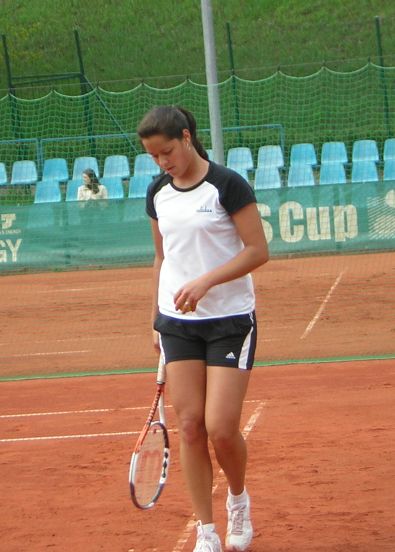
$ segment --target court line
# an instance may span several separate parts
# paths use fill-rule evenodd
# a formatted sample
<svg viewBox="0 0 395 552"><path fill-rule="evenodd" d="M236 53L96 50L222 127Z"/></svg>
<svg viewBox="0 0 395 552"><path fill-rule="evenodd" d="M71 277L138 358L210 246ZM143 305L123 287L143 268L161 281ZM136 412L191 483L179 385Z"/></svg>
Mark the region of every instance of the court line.
<svg viewBox="0 0 395 552"><path fill-rule="evenodd" d="M43 356L60 355L75 354L88 353L92 351L90 350L74 350L72 351L60 351L46 352L26 353L8 354L0 355L0 358L17 358L24 357Z"/></svg>
<svg viewBox="0 0 395 552"><path fill-rule="evenodd" d="M0 383L24 382L42 380L49 380L81 378L91 377L124 376L143 374L151 374L157 372L157 367L149 368L127 368L111 370L97 370L74 372L65 372L41 374L26 374L10 376L0 376ZM255 361L254 367L261 367L284 366L304 364L308 365L315 364L354 362L388 361L395 359L395 353L388 354L360 355L326 357L289 359L265 361Z"/></svg>
<svg viewBox="0 0 395 552"><path fill-rule="evenodd" d="M15 438L4 438L0 439L0 443L9 443L28 442L45 441L60 440L83 439L109 437L140 435L141 430L136 431L116 432L108 432L89 434L54 435L50 436L21 437ZM264 405L261 401L254 413L249 420L243 431L245 438L254 426ZM221 479L221 472L220 472L217 483L213 490L214 493ZM175 430L169 429L169 433L171 433ZM258 401L250 401L254 403Z"/></svg>
<svg viewBox="0 0 395 552"><path fill-rule="evenodd" d="M333 293L340 282L343 276L347 269L341 271L332 285L313 318L311 320L306 327L303 333L300 338L301 340L305 338L309 334L316 324L330 299Z"/></svg>
<svg viewBox="0 0 395 552"><path fill-rule="evenodd" d="M109 432L89 434L77 434L65 435L43 436L30 437L16 438L6 438L0 439L0 443L7 443L30 442L42 441L61 440L84 439L96 438L109 437L127 436L138 435L141 433L141 429L136 431L114 432ZM176 431L172 429L168 429L168 432L171 433Z"/></svg>
<svg viewBox="0 0 395 552"><path fill-rule="evenodd" d="M19 358L41 357L80 354L86 354L92 352L91 348L88 350L82 350L60 351L49 351L25 353L6 353L0 354L0 359ZM96 340L105 341L109 339L124 340L141 336L134 334L124 336L117 336L108 338L104 337L90 338L75 338L64 340L51 340L51 343L69 342L71 341L78 342L88 341L93 339ZM260 341L265 342L279 341L280 338L265 338ZM43 341L33 341L29 343L37 344L44 343ZM0 346L9 345L9 343L0 343ZM25 345L29 342L23 341L24 345ZM81 345L84 343L76 343ZM48 339L45 343L48 343Z"/></svg>
<svg viewBox="0 0 395 552"><path fill-rule="evenodd" d="M3 418L19 418L24 417L45 416L68 415L73 414L96 413L111 412L127 410L140 410L144 409L148 411L151 406L139 406L137 407L126 407L112 408L90 409L69 410L65 411L51 411L39 412L27 413L5 414L0 415L0 419ZM254 403L259 402L259 399L250 399L243 402L247 403ZM170 405L165 405L165 408L172 408L172 405L168 404Z"/></svg>
<svg viewBox="0 0 395 552"><path fill-rule="evenodd" d="M27 442L42 441L59 440L78 439L82 439L104 437L139 435L140 431L116 432L107 433L85 434L59 435L49 436L23 437L25 438L10 438L0 439L0 443L8 443Z"/></svg>
<svg viewBox="0 0 395 552"><path fill-rule="evenodd" d="M91 409L74 410L64 411L42 412L29 413L7 414L0 415L0 419L7 419L27 417L52 416L63 415L78 414L101 413L106 413L118 411L129 410L144 410L144 409L148 411L149 407L147 406L141 406L139 407L131 407L113 408ZM170 408L170 405L166 405L165 408Z"/></svg>
<svg viewBox="0 0 395 552"><path fill-rule="evenodd" d="M100 290L109 290L109 286L100 286L96 287L92 287L74 288L62 288L56 289L42 290L36 292L38 293L44 293L75 292L86 292ZM124 286L117 284L117 289L120 287L125 287L130 286L130 282L128 284Z"/></svg>
<svg viewBox="0 0 395 552"><path fill-rule="evenodd" d="M182 552L190 537L195 527L196 523L194 518L190 518L187 523L174 548L172 552ZM243 437L246 439L252 430L255 426L258 420L267 401L260 401L259 405L255 409L253 413L250 417L242 432ZM214 495L218 487L225 479L224 473L222 469L218 473L218 474L214 481L212 493Z"/></svg>
<svg viewBox="0 0 395 552"><path fill-rule="evenodd" d="M124 334L121 336L108 335L96 336L81 336L68 338L56 339L50 339L51 343L63 343L79 341L104 341L122 339L127 339L131 338L140 337L140 334ZM48 344L48 339L43 340L21 340L22 343L27 344L41 344L43 343ZM7 341L8 342L0 342L0 346L9 346L11 342ZM11 344L13 345L18 344L16 340L13 340Z"/></svg>
<svg viewBox="0 0 395 552"><path fill-rule="evenodd" d="M8 438L4 438L0 439L0 443L10 443L27 442L44 441L59 440L82 439L94 438L109 437L123 436L140 435L141 429L137 431L115 432L109 432L89 434L78 434L64 435L42 436L28 437ZM133 407L136 408L142 408L146 409L150 407ZM258 402L258 400L251 400L250 402ZM171 433L175 430L169 429L169 433ZM248 427L248 423L244 430L245 431ZM257 410L261 407L259 405L256 410ZM74 411L77 413L82 411ZM169 407L172 405L166 405Z"/></svg>

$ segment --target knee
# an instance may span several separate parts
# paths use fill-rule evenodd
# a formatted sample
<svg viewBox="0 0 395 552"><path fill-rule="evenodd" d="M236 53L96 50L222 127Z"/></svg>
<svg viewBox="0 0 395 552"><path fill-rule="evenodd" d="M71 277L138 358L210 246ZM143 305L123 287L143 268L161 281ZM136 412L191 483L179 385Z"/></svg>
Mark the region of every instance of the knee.
<svg viewBox="0 0 395 552"><path fill-rule="evenodd" d="M205 426L203 421L199 419L189 418L183 418L179 420L179 430L180 438L184 443L188 445L192 445L198 443L202 439L207 440L207 434Z"/></svg>
<svg viewBox="0 0 395 552"><path fill-rule="evenodd" d="M239 432L238 428L227 427L225 423L222 425L217 427L213 427L208 430L208 435L211 442L216 450L229 451L233 450L235 442L239 436Z"/></svg>

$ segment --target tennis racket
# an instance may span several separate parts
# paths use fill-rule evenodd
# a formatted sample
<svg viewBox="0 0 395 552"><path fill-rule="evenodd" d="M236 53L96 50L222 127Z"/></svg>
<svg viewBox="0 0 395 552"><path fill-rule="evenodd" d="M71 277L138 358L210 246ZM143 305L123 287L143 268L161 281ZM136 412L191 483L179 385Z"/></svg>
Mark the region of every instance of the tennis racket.
<svg viewBox="0 0 395 552"><path fill-rule="evenodd" d="M157 501L162 491L166 481L169 467L170 454L168 433L166 427L164 401L165 373L165 366L160 356L157 377L157 390L147 419L138 439L130 461L129 480L131 498L136 508L145 509L151 508ZM159 414L159 420L153 421L157 410Z"/></svg>

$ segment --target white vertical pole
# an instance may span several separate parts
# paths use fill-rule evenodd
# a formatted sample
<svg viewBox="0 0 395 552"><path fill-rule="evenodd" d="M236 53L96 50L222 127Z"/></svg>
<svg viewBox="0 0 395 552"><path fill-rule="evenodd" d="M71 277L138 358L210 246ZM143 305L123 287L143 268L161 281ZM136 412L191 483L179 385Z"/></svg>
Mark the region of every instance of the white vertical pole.
<svg viewBox="0 0 395 552"><path fill-rule="evenodd" d="M216 56L213 23L211 0L201 0L202 19L205 57L206 75L208 91L208 98L210 122L211 137L214 161L224 165L224 153L222 129L218 82L217 77Z"/></svg>

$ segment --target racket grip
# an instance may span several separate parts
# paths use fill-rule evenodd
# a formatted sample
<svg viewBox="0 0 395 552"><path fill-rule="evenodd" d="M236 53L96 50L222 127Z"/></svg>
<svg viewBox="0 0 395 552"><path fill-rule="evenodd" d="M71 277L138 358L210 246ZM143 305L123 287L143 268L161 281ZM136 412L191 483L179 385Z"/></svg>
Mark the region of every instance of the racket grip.
<svg viewBox="0 0 395 552"><path fill-rule="evenodd" d="M164 361L162 355L159 356L157 375L157 384L164 384L166 380L166 369Z"/></svg>

